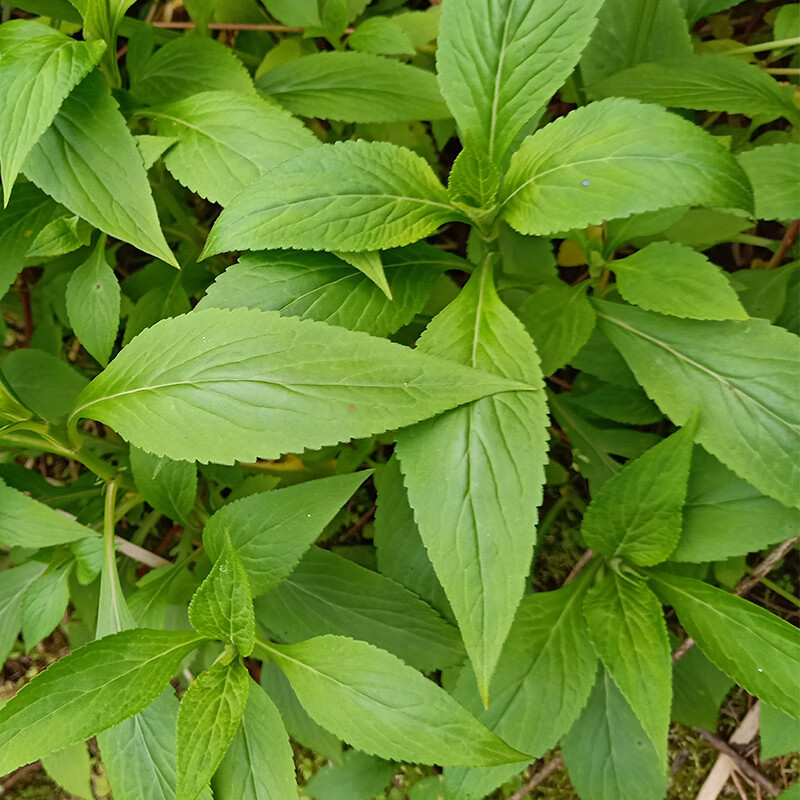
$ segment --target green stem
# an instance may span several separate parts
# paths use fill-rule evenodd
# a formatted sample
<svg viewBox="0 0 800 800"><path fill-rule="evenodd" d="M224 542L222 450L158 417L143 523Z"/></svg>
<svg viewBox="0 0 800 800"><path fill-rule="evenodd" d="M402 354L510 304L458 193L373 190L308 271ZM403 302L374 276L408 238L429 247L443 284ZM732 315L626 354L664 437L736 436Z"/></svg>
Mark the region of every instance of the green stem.
<svg viewBox="0 0 800 800"><path fill-rule="evenodd" d="M131 543L142 546L146 538L153 529L160 519L162 515L159 511L153 510L147 514L131 537Z"/></svg>
<svg viewBox="0 0 800 800"><path fill-rule="evenodd" d="M760 579L761 583L766 587L798 607L800 607L800 600L795 596L775 582L768 578L765 577Z"/></svg>
<svg viewBox="0 0 800 800"><path fill-rule="evenodd" d="M800 45L800 36L786 39L771 41L724 51L723 55L736 55L740 54L762 52L774 49Z"/></svg>
<svg viewBox="0 0 800 800"><path fill-rule="evenodd" d="M120 521L124 517L133 509L144 502L144 498L138 493L134 493L125 500L117 507L116 514L116 521Z"/></svg>
<svg viewBox="0 0 800 800"><path fill-rule="evenodd" d="M767 74L776 75L784 75L789 76L800 75L800 68L768 68L764 70Z"/></svg>

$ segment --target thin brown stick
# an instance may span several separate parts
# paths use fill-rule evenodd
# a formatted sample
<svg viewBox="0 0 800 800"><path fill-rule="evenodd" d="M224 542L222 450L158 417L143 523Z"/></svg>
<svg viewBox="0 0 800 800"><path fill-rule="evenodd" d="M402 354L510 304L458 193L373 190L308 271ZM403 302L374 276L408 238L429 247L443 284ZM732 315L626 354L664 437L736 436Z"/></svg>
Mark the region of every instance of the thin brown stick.
<svg viewBox="0 0 800 800"><path fill-rule="evenodd" d="M766 269L773 269L779 266L783 260L787 252L797 238L800 231L800 219L793 221L788 227L778 249L772 257L767 265Z"/></svg>
<svg viewBox="0 0 800 800"><path fill-rule="evenodd" d="M509 798L509 800L522 800L529 795L532 790L538 786L554 772L564 764L562 756L557 756L532 777L529 781Z"/></svg>
<svg viewBox="0 0 800 800"><path fill-rule="evenodd" d="M711 743L714 747L733 761L738 771L758 785L771 797L777 797L780 791L766 778L760 773L758 769L726 742L708 731L698 727L697 730L702 737Z"/></svg>
<svg viewBox="0 0 800 800"><path fill-rule="evenodd" d="M759 564L752 570L748 576L742 579L734 590L734 594L740 596L744 596L775 568L780 561L800 542L800 535L799 535L782 543L777 547Z"/></svg>
<svg viewBox="0 0 800 800"><path fill-rule="evenodd" d="M594 556L594 551L590 548L585 551L576 563L561 586L566 585L576 578L578 575Z"/></svg>
<svg viewBox="0 0 800 800"><path fill-rule="evenodd" d="M377 508L374 506L361 515L357 521L349 528L341 538L343 540L349 539L357 534L370 519L375 515Z"/></svg>
<svg viewBox="0 0 800 800"><path fill-rule="evenodd" d="M750 574L739 582L732 593L743 598L747 594L769 574L775 567L800 541L800 535L790 539L785 541L778 546L760 563L752 570ZM696 644L692 638L687 638L672 654L672 664L677 663Z"/></svg>

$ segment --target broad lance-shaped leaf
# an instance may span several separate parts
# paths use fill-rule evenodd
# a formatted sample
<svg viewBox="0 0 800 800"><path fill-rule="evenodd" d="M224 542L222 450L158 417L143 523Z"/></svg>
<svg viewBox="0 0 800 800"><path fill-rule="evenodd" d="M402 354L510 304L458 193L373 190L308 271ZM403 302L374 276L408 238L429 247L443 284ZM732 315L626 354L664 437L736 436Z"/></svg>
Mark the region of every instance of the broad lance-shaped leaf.
<svg viewBox="0 0 800 800"><path fill-rule="evenodd" d="M99 61L106 46L101 42L81 42L54 32L52 35L40 36L4 51L0 63L0 164L4 194L4 207L8 204L16 178L29 151L50 125L67 95Z"/></svg>
<svg viewBox="0 0 800 800"><path fill-rule="evenodd" d="M85 349L103 366L107 366L118 331L120 318L121 290L113 270L107 262L105 253L106 237L101 236L91 257L74 271L67 285L66 298L67 313L75 334Z"/></svg>
<svg viewBox="0 0 800 800"><path fill-rule="evenodd" d="M694 449L686 501L683 511L683 523L681 537L676 548L670 555L670 561L689 562L717 561L754 552L794 537L800 533L800 523L797 512L766 496L735 474L699 446Z"/></svg>
<svg viewBox="0 0 800 800"><path fill-rule="evenodd" d="M712 663L746 690L795 718L800 718L800 672L796 669L800 656L800 636L793 625L755 604L698 580L660 571L650 574L654 587L663 600L674 608L682 625Z"/></svg>
<svg viewBox="0 0 800 800"><path fill-rule="evenodd" d="M465 260L424 243L417 244L381 252L384 271L393 298L390 302L384 293L369 279L334 255L322 252L268 251L243 255L238 262L221 273L198 304L196 309L248 307L279 311L282 315L308 318L382 337L389 335L410 322L425 305L438 278L444 269L463 269Z"/></svg>
<svg viewBox="0 0 800 800"><path fill-rule="evenodd" d="M243 656L248 656L253 648L255 636L255 621L251 591L246 571L231 541L230 535L225 534L222 550L211 571L195 593L189 606L189 619L195 630L207 637L234 644Z"/></svg>
<svg viewBox="0 0 800 800"><path fill-rule="evenodd" d="M316 147L277 166L242 190L223 211L211 231L202 257L232 250L287 248L314 250L359 251L377 250L409 244L428 235L445 222L461 218L450 204L446 192L425 160L408 150L389 143L357 140Z"/></svg>
<svg viewBox="0 0 800 800"><path fill-rule="evenodd" d="M289 646L257 641L255 653L274 661L286 675L304 707L315 721L360 750L389 759L444 765L473 764L487 766L524 760L526 756L510 747L480 723L441 688L392 655L366 643L339 636L327 635Z"/></svg>
<svg viewBox="0 0 800 800"><path fill-rule="evenodd" d="M756 215L760 218L771 220L787 220L800 217L800 179L797 174L796 166L800 157L800 143L785 143L770 146L760 147L740 154L736 157L751 181L754 190Z"/></svg>
<svg viewBox="0 0 800 800"><path fill-rule="evenodd" d="M20 690L0 711L0 773L5 774L44 755L90 737L139 712L153 701L172 676L182 660L203 640L193 632L175 631L131 630L109 636L83 646L58 661Z"/></svg>
<svg viewBox="0 0 800 800"><path fill-rule="evenodd" d="M586 510L581 530L588 545L604 555L621 557L641 566L649 566L666 560L675 548L681 535L682 510L686 497L697 418L695 414L683 428L627 464L621 471L606 482Z"/></svg>
<svg viewBox="0 0 800 800"><path fill-rule="evenodd" d="M397 434L397 452L420 534L455 615L485 701L489 683L521 597L531 561L547 451L547 414L544 390L500 394L452 411ZM497 296L489 264L473 276L456 300L435 318L419 341L418 349L478 368L487 369L535 387L543 387L536 351L521 323Z"/></svg>
<svg viewBox="0 0 800 800"><path fill-rule="evenodd" d="M276 165L320 143L302 123L282 109L257 97L230 92L205 92L144 112L149 117L156 119L160 136L177 137L177 144L170 148L164 157L166 167L178 181L191 190L210 200L226 205L236 193Z"/></svg>
<svg viewBox="0 0 800 800"><path fill-rule="evenodd" d="M180 704L177 728L177 764L178 780L175 800L196 800L202 791L207 786L230 746L245 710L251 682L248 672L239 656L229 664L225 659L218 661L198 676L190 685Z"/></svg>
<svg viewBox="0 0 800 800"><path fill-rule="evenodd" d="M375 285L379 287L389 301L393 299L391 290L386 277L381 259L381 255L379 251L366 251L364 252L341 252L335 253L335 255L358 270L372 281Z"/></svg>
<svg viewBox="0 0 800 800"><path fill-rule="evenodd" d="M373 541L376 549L377 564L380 573L403 585L439 611L441 615L453 623L454 617L444 591L436 575L414 519L413 510L409 503L397 457L393 455L380 471L376 472L374 482L378 492Z"/></svg>
<svg viewBox="0 0 800 800"><path fill-rule="evenodd" d="M212 779L212 785L215 800L268 800L293 797L296 792L295 768L292 748L279 711L264 689L251 681L244 714L229 749Z"/></svg>
<svg viewBox="0 0 800 800"><path fill-rule="evenodd" d="M610 76L588 88L593 97L629 97L666 106L741 114L767 119L786 116L790 121L796 118L797 110L791 99L792 90L780 84L758 66L725 55L693 54L678 58L639 64Z"/></svg>
<svg viewBox="0 0 800 800"><path fill-rule="evenodd" d="M100 74L93 71L78 85L64 102L51 125L33 148L23 166L23 173L45 192L95 227L173 265L177 263L163 236L141 156L114 99Z"/></svg>
<svg viewBox="0 0 800 800"><path fill-rule="evenodd" d="M147 503L176 522L185 522L195 505L198 484L196 464L180 461L173 461L165 457L159 457L135 447L130 447L130 463L136 487Z"/></svg>
<svg viewBox="0 0 800 800"><path fill-rule="evenodd" d="M24 597L27 590L44 572L47 567L45 563L38 561L28 561L20 565L3 571L3 579L0 585L0 607L3 611L0 615L0 657L5 662L16 641L22 625L22 615L21 610Z"/></svg>
<svg viewBox="0 0 800 800"><path fill-rule="evenodd" d="M81 415L103 420L136 446L175 459L226 464L315 448L400 427L489 394L529 388L524 383L460 366L390 342L316 322L284 317L275 312L210 309L162 321L142 333L81 393L69 422L74 426Z"/></svg>
<svg viewBox="0 0 800 800"><path fill-rule="evenodd" d="M748 315L726 277L724 272L702 254L686 246L669 242L656 242L625 258L614 260L610 266L616 276L616 286L621 296L628 302L645 309L678 317L701 319L747 319Z"/></svg>
<svg viewBox="0 0 800 800"><path fill-rule="evenodd" d="M65 209L31 183L25 183L18 186L8 207L0 210L0 250L3 254L0 264L0 298L4 295L22 267L29 263L26 254L33 238L40 233L48 223L62 215Z"/></svg>
<svg viewBox="0 0 800 800"><path fill-rule="evenodd" d="M254 494L227 504L213 514L206 524L203 533L203 541L210 558L217 559L224 550L226 536L229 536L246 570L253 597L269 591L289 575L305 552L322 532L325 527L371 473L367 470L354 473L329 477L305 482L272 491Z"/></svg>
<svg viewBox="0 0 800 800"><path fill-rule="evenodd" d="M31 498L0 480L0 545L8 547L41 548L72 542L88 537L96 537L96 532L76 522L69 517Z"/></svg>
<svg viewBox="0 0 800 800"><path fill-rule="evenodd" d="M661 759L662 767L667 768L667 743L672 693L671 681L672 669L668 637L661 604L642 579L637 576L610 571L587 592L583 606L588 626L589 636L601 660L644 727Z"/></svg>
<svg viewBox="0 0 800 800"><path fill-rule="evenodd" d="M391 59L365 53L345 52L325 52L310 55L276 66L257 79L256 86L293 113L303 116L363 123L399 122L419 119L434 120L449 118L449 112L440 95L435 76L430 72Z"/></svg>
<svg viewBox="0 0 800 800"><path fill-rule="evenodd" d="M597 657L589 639L582 603L595 571L590 567L572 583L556 591L534 593L523 598L491 683L491 701L488 709L484 708L472 673L465 669L460 674L452 695L492 730L515 747L538 757L553 747L574 723L588 699L597 671ZM509 778L524 769L525 763L490 768L454 768L445 770L446 796L466 800L480 800Z"/></svg>
<svg viewBox="0 0 800 800"><path fill-rule="evenodd" d="M341 555L313 546L292 573L278 586L257 600L256 611L259 623L289 644L324 634L337 634L365 640L394 654L410 665L426 672L463 663L465 653L458 631L415 594L384 575L361 566Z"/></svg>
<svg viewBox="0 0 800 800"><path fill-rule="evenodd" d="M667 786L667 778L661 766L659 757L638 719L607 671L602 669L585 709L562 742L562 751L571 781L583 800L664 800Z"/></svg>
<svg viewBox="0 0 800 800"><path fill-rule="evenodd" d="M503 213L509 224L523 234L546 235L643 212L684 205L701 205L752 210L751 187L740 166L715 138L693 124L663 109L628 99L615 98L592 103L558 119L525 140L513 157L504 185L502 201Z"/></svg>
<svg viewBox="0 0 800 800"><path fill-rule="evenodd" d="M181 36L156 50L142 65L132 70L129 64L131 82L131 94L141 103L153 106L175 102L203 92L216 91L236 92L243 95L256 96L250 74L231 48L212 38L204 36Z"/></svg>
<svg viewBox="0 0 800 800"><path fill-rule="evenodd" d="M572 71L595 26L595 15L603 0L492 0L450 0L443 8L437 63L442 91L462 132L468 132L495 163L500 164L518 135L537 112L541 111Z"/></svg>
<svg viewBox="0 0 800 800"><path fill-rule="evenodd" d="M673 422L682 426L699 405L701 411L695 440L757 489L789 506L795 506L800 496L800 468L795 455L800 447L800 408L796 401L795 392L800 339L782 328L770 326L765 320L729 321L699 321L678 319L602 301L594 301L601 329L620 351L647 393Z"/></svg>
<svg viewBox="0 0 800 800"><path fill-rule="evenodd" d="M570 286L560 281L544 286L526 299L518 311L518 315L534 342L541 360L543 374L548 376L567 364L587 342L595 326L596 316L586 294L587 285Z"/></svg>

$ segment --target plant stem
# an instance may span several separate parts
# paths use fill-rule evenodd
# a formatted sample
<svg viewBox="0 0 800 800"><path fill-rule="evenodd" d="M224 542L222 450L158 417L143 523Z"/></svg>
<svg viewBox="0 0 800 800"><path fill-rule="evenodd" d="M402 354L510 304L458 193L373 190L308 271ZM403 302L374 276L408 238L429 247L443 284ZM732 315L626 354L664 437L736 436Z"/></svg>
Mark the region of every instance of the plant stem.
<svg viewBox="0 0 800 800"><path fill-rule="evenodd" d="M800 75L800 68L767 68L763 71L772 75Z"/></svg>
<svg viewBox="0 0 800 800"><path fill-rule="evenodd" d="M774 49L800 45L800 36L787 39L770 41L757 44L724 51L723 55L735 55L747 53L752 53L763 52Z"/></svg>

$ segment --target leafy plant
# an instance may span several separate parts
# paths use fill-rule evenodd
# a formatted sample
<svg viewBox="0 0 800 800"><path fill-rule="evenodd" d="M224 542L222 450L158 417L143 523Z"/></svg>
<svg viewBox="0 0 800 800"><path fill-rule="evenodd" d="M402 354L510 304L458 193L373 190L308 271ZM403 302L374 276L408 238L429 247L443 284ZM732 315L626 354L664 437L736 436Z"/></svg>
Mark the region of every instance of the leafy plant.
<svg viewBox="0 0 800 800"><path fill-rule="evenodd" d="M0 266L7 351L0 361L0 544L9 552L0 578L0 652L29 651L60 625L71 600L70 652L20 689L0 710L0 775L40 758L55 777L70 757L86 777L85 741L95 735L115 800L294 798L293 740L335 761L306 791L375 793L398 761L445 767L424 789L457 800L484 797L558 745L582 800L657 800L667 793L669 722L693 716L686 681L734 681L771 708L774 743L782 718L800 719L800 636L782 616L728 591L721 563L793 538L800 495L797 296L796 223L767 238L800 214L795 94L762 67L794 56L783 7L774 16L775 41L747 46L690 37L690 25L732 3L683 0L449 0L423 11L390 1L314 0L184 4L192 31L179 36L134 4L27 0L0 25ZM555 523L565 511L582 514L580 562L552 571ZM679 670L670 654L681 626L702 653ZM730 243L749 248L751 266L726 261ZM229 23L247 18L235 42Z"/></svg>

